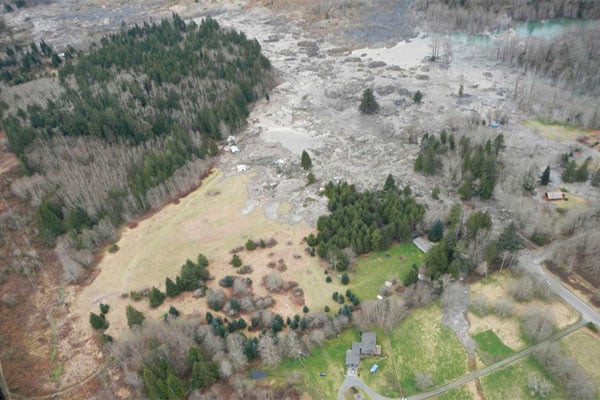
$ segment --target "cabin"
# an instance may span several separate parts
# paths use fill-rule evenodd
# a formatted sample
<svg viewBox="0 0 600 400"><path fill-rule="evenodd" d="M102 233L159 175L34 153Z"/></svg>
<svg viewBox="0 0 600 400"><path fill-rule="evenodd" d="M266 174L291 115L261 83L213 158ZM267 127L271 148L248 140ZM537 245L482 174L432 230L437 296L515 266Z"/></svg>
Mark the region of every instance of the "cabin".
<svg viewBox="0 0 600 400"><path fill-rule="evenodd" d="M547 201L554 201L567 200L566 194L560 191L555 191L553 192L545 192L544 195L544 199Z"/></svg>

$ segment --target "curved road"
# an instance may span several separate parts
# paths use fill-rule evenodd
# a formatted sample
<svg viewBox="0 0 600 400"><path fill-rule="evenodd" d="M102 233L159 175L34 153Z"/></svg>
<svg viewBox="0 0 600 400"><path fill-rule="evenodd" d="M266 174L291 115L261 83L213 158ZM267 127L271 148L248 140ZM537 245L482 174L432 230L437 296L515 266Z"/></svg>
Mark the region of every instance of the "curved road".
<svg viewBox="0 0 600 400"><path fill-rule="evenodd" d="M559 280L541 266L542 262L553 254L553 245L535 250L524 250L520 256L520 262L530 274L546 282L555 294L581 314L581 321L560 331L546 340L530 347L499 362L459 378L447 384L428 392L410 396L406 400L419 400L438 395L463 385L474 379L479 378L529 355L544 343L557 340L569 334L591 322L600 328L600 313L575 294ZM345 392L352 387L360 388L368 394L372 400L401 400L386 397L377 394L357 376L346 376L344 381L338 393L338 400L343 400Z"/></svg>

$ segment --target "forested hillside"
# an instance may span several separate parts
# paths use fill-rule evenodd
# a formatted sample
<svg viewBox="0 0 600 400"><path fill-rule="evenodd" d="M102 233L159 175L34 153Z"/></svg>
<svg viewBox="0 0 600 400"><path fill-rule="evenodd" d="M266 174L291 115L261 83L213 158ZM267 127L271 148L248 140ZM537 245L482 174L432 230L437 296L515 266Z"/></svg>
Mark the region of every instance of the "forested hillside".
<svg viewBox="0 0 600 400"><path fill-rule="evenodd" d="M207 157L218 152L216 141L242 125L248 114L248 104L263 96L269 83L270 61L264 57L257 40L248 40L243 33L221 28L214 20L207 18L198 25L193 22L187 24L176 14L172 19L128 28L104 38L85 53L73 58L65 58L58 74L63 91L43 104L33 102L25 109L13 110L2 122L12 150L19 158L26 176L13 183L13 191L37 206L40 237L51 245L60 233L71 231L79 247L87 248L103 240L109 228L196 186L207 169Z"/></svg>

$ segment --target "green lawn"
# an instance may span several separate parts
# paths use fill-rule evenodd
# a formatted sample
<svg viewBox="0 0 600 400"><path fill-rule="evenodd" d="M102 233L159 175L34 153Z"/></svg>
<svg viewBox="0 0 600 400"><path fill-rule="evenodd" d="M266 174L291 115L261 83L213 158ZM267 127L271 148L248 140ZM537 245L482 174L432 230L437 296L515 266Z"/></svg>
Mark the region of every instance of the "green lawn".
<svg viewBox="0 0 600 400"><path fill-rule="evenodd" d="M505 345L499 337L491 330L488 330L472 335L472 337L477 344L479 354L482 360L486 364L494 363L514 353L512 349Z"/></svg>
<svg viewBox="0 0 600 400"><path fill-rule="evenodd" d="M454 333L449 329L441 326L441 308L435 303L420 309L417 309L390 333L386 335L378 330L378 341L382 346L383 358L364 359L359 370L360 377L369 385L383 395L390 397L408 396L418 391L415 381L415 373L431 373L434 386L445 383L466 373L467 361L467 354ZM371 374L369 370L374 362L380 366L378 372ZM400 383L402 393L395 389L394 380Z"/></svg>
<svg viewBox="0 0 600 400"><path fill-rule="evenodd" d="M474 400L475 398L474 394L465 387L459 387L434 398L437 400Z"/></svg>
<svg viewBox="0 0 600 400"><path fill-rule="evenodd" d="M482 378L481 383L482 388L487 400L500 400L513 399L534 400L536 397L531 396L527 385L529 377L534 376L543 376L547 379L552 382L552 379L547 375L542 367L531 357L530 357L508 366ZM553 382L554 389L546 399L549 400L560 400L568 398L561 387Z"/></svg>
<svg viewBox="0 0 600 400"><path fill-rule="evenodd" d="M344 363L346 351L350 348L353 341L360 341L360 332L353 329L344 332L337 337L327 341L323 346L314 349L309 357L300 360L294 359L286 359L280 365L273 369L267 371L269 377L285 383L295 372L300 375L301 381L299 388L304 391L309 393L313 399L332 399L337 398L337 393L344 379L345 370ZM319 376L320 372L324 372L328 375L324 377Z"/></svg>
<svg viewBox="0 0 600 400"><path fill-rule="evenodd" d="M413 263L420 267L424 254L411 242L399 244L385 251L372 253L367 257L359 257L356 271L351 274L351 279L349 287L361 300L375 299L379 292L379 288L383 286L386 280L391 280L398 277L401 281L407 275Z"/></svg>

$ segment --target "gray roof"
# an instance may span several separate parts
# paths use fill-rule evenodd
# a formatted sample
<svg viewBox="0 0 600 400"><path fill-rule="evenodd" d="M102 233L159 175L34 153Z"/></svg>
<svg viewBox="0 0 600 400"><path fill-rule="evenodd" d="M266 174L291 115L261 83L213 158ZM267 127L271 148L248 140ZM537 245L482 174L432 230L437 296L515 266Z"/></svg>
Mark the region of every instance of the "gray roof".
<svg viewBox="0 0 600 400"><path fill-rule="evenodd" d="M358 366L360 363L360 356L359 354L355 354L352 350L348 350L346 353L345 364L347 366Z"/></svg>
<svg viewBox="0 0 600 400"><path fill-rule="evenodd" d="M374 332L363 332L361 336L362 352L365 353L375 353L376 351L376 333Z"/></svg>

